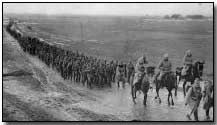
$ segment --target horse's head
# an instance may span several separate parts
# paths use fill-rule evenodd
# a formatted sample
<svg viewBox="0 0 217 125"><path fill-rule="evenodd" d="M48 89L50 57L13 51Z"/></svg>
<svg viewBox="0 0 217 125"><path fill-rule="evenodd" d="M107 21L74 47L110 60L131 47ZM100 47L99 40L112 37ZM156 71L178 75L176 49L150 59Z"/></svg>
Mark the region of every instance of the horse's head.
<svg viewBox="0 0 217 125"><path fill-rule="evenodd" d="M162 79L164 81L166 81L175 82L176 78L175 73L173 72L168 72L170 73L166 73Z"/></svg>
<svg viewBox="0 0 217 125"><path fill-rule="evenodd" d="M183 68L184 67L177 67L176 70L176 75L177 75L181 76L181 72Z"/></svg>
<svg viewBox="0 0 217 125"><path fill-rule="evenodd" d="M197 61L196 63L195 61L194 68L194 73L197 77L201 77L202 75L204 66L203 66L205 63L205 61Z"/></svg>
<svg viewBox="0 0 217 125"><path fill-rule="evenodd" d="M152 76L154 75L155 71L155 67L154 66L151 66L147 67L147 75Z"/></svg>

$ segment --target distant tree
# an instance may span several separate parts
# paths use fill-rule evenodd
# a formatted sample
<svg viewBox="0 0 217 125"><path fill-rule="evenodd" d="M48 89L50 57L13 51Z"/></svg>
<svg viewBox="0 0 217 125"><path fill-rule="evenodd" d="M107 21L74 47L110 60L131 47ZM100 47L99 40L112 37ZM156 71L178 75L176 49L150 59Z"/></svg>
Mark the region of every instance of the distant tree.
<svg viewBox="0 0 217 125"><path fill-rule="evenodd" d="M170 16L169 15L165 15L164 18L165 19L170 19Z"/></svg>
<svg viewBox="0 0 217 125"><path fill-rule="evenodd" d="M183 16L179 14L174 14L170 17L173 19L183 19Z"/></svg>
<svg viewBox="0 0 217 125"><path fill-rule="evenodd" d="M203 19L206 18L202 15L187 15L186 18L195 19Z"/></svg>

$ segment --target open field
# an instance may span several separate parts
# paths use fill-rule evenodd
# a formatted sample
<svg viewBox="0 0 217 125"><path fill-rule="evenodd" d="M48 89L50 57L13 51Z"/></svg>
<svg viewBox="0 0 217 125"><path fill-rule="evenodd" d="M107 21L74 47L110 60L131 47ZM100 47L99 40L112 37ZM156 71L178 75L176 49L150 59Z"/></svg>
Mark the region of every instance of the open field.
<svg viewBox="0 0 217 125"><path fill-rule="evenodd" d="M38 35L52 43L74 50L78 50L87 54L98 56L104 58L128 61L130 59L134 61L144 53L147 53L148 59L152 65L157 65L163 53L168 52L173 63L173 68L181 66L181 62L185 52L187 49L191 49L195 60L204 60L206 61L204 72L212 77L213 73L213 24L212 20L159 20L155 19L151 20L147 20L140 17L116 17L86 16L52 17L41 16L37 17L31 16L24 16L26 17L19 16L19 18L23 23L32 27L33 32L37 32ZM84 42L80 42L83 38Z"/></svg>
<svg viewBox="0 0 217 125"><path fill-rule="evenodd" d="M155 93L154 89L148 92L147 107L142 106L142 94L138 95L137 104L134 104L131 99L129 85L126 86L126 89L117 89L116 84L113 83L112 88L100 90L96 89L90 90L80 86L80 85L70 81L63 80L57 72L49 68L38 59L23 52L16 41L4 30L3 39L3 107L3 112L4 120L34 120L49 120L53 121L58 120L90 120L109 121L113 120L117 121L122 120L160 120L175 121L173 120L186 121L185 115L189 110L184 105L184 99L181 91L178 91L178 96L174 98L175 107L168 107L166 101L167 95L166 88L160 91L162 103L161 105L154 99ZM195 60L202 59L206 61L204 72L213 79L213 28L212 21L203 20L197 21L145 20L139 17L73 17L69 17L17 16L20 21L20 28L30 34L39 36L51 43L67 49L78 50L87 54L93 55L104 58L128 61L130 59L135 60L144 53L147 53L151 65L156 65L164 52L168 52L173 63L173 68L181 65L181 60L186 49L192 49ZM205 113L199 106L199 119L203 121ZM81 24L83 28L83 36L84 42L81 42ZM213 119L213 108L210 112L211 120ZM26 25L31 26L32 29L28 29Z"/></svg>

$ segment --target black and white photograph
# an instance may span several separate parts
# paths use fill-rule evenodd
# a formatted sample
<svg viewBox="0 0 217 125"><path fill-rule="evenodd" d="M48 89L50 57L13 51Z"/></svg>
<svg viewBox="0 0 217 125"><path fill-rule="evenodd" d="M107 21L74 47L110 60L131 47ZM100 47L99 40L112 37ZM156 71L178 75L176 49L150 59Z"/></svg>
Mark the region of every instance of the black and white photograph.
<svg viewBox="0 0 217 125"><path fill-rule="evenodd" d="M169 122L174 121L179 122L183 121L187 122L198 121L214 122L214 81L215 77L214 70L215 50L214 37L214 2L186 2L174 3L168 2L144 3L108 3L87 2L81 3L36 2L34 3L2 2L2 118L3 122L24 121L102 121L139 121L160 122L165 121Z"/></svg>

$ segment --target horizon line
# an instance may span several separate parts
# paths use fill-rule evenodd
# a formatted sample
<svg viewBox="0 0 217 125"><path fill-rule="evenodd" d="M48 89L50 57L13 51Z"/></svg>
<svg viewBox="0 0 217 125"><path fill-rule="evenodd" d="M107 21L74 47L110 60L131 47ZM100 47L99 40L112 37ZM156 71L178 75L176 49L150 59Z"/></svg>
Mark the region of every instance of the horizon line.
<svg viewBox="0 0 217 125"><path fill-rule="evenodd" d="M175 14L178 14L184 17L191 15L201 15L205 17L213 17L213 15L196 14L179 14L181 13L167 14L158 15L152 14L146 14L142 15L140 14L136 15L132 15L118 14L71 14L67 13L63 14L53 14L37 13L10 13L4 12L3 15L6 14L22 15L35 15L50 16L127 16L125 17L129 16L144 17L150 16L151 17L162 17L167 16L165 15L171 16Z"/></svg>

